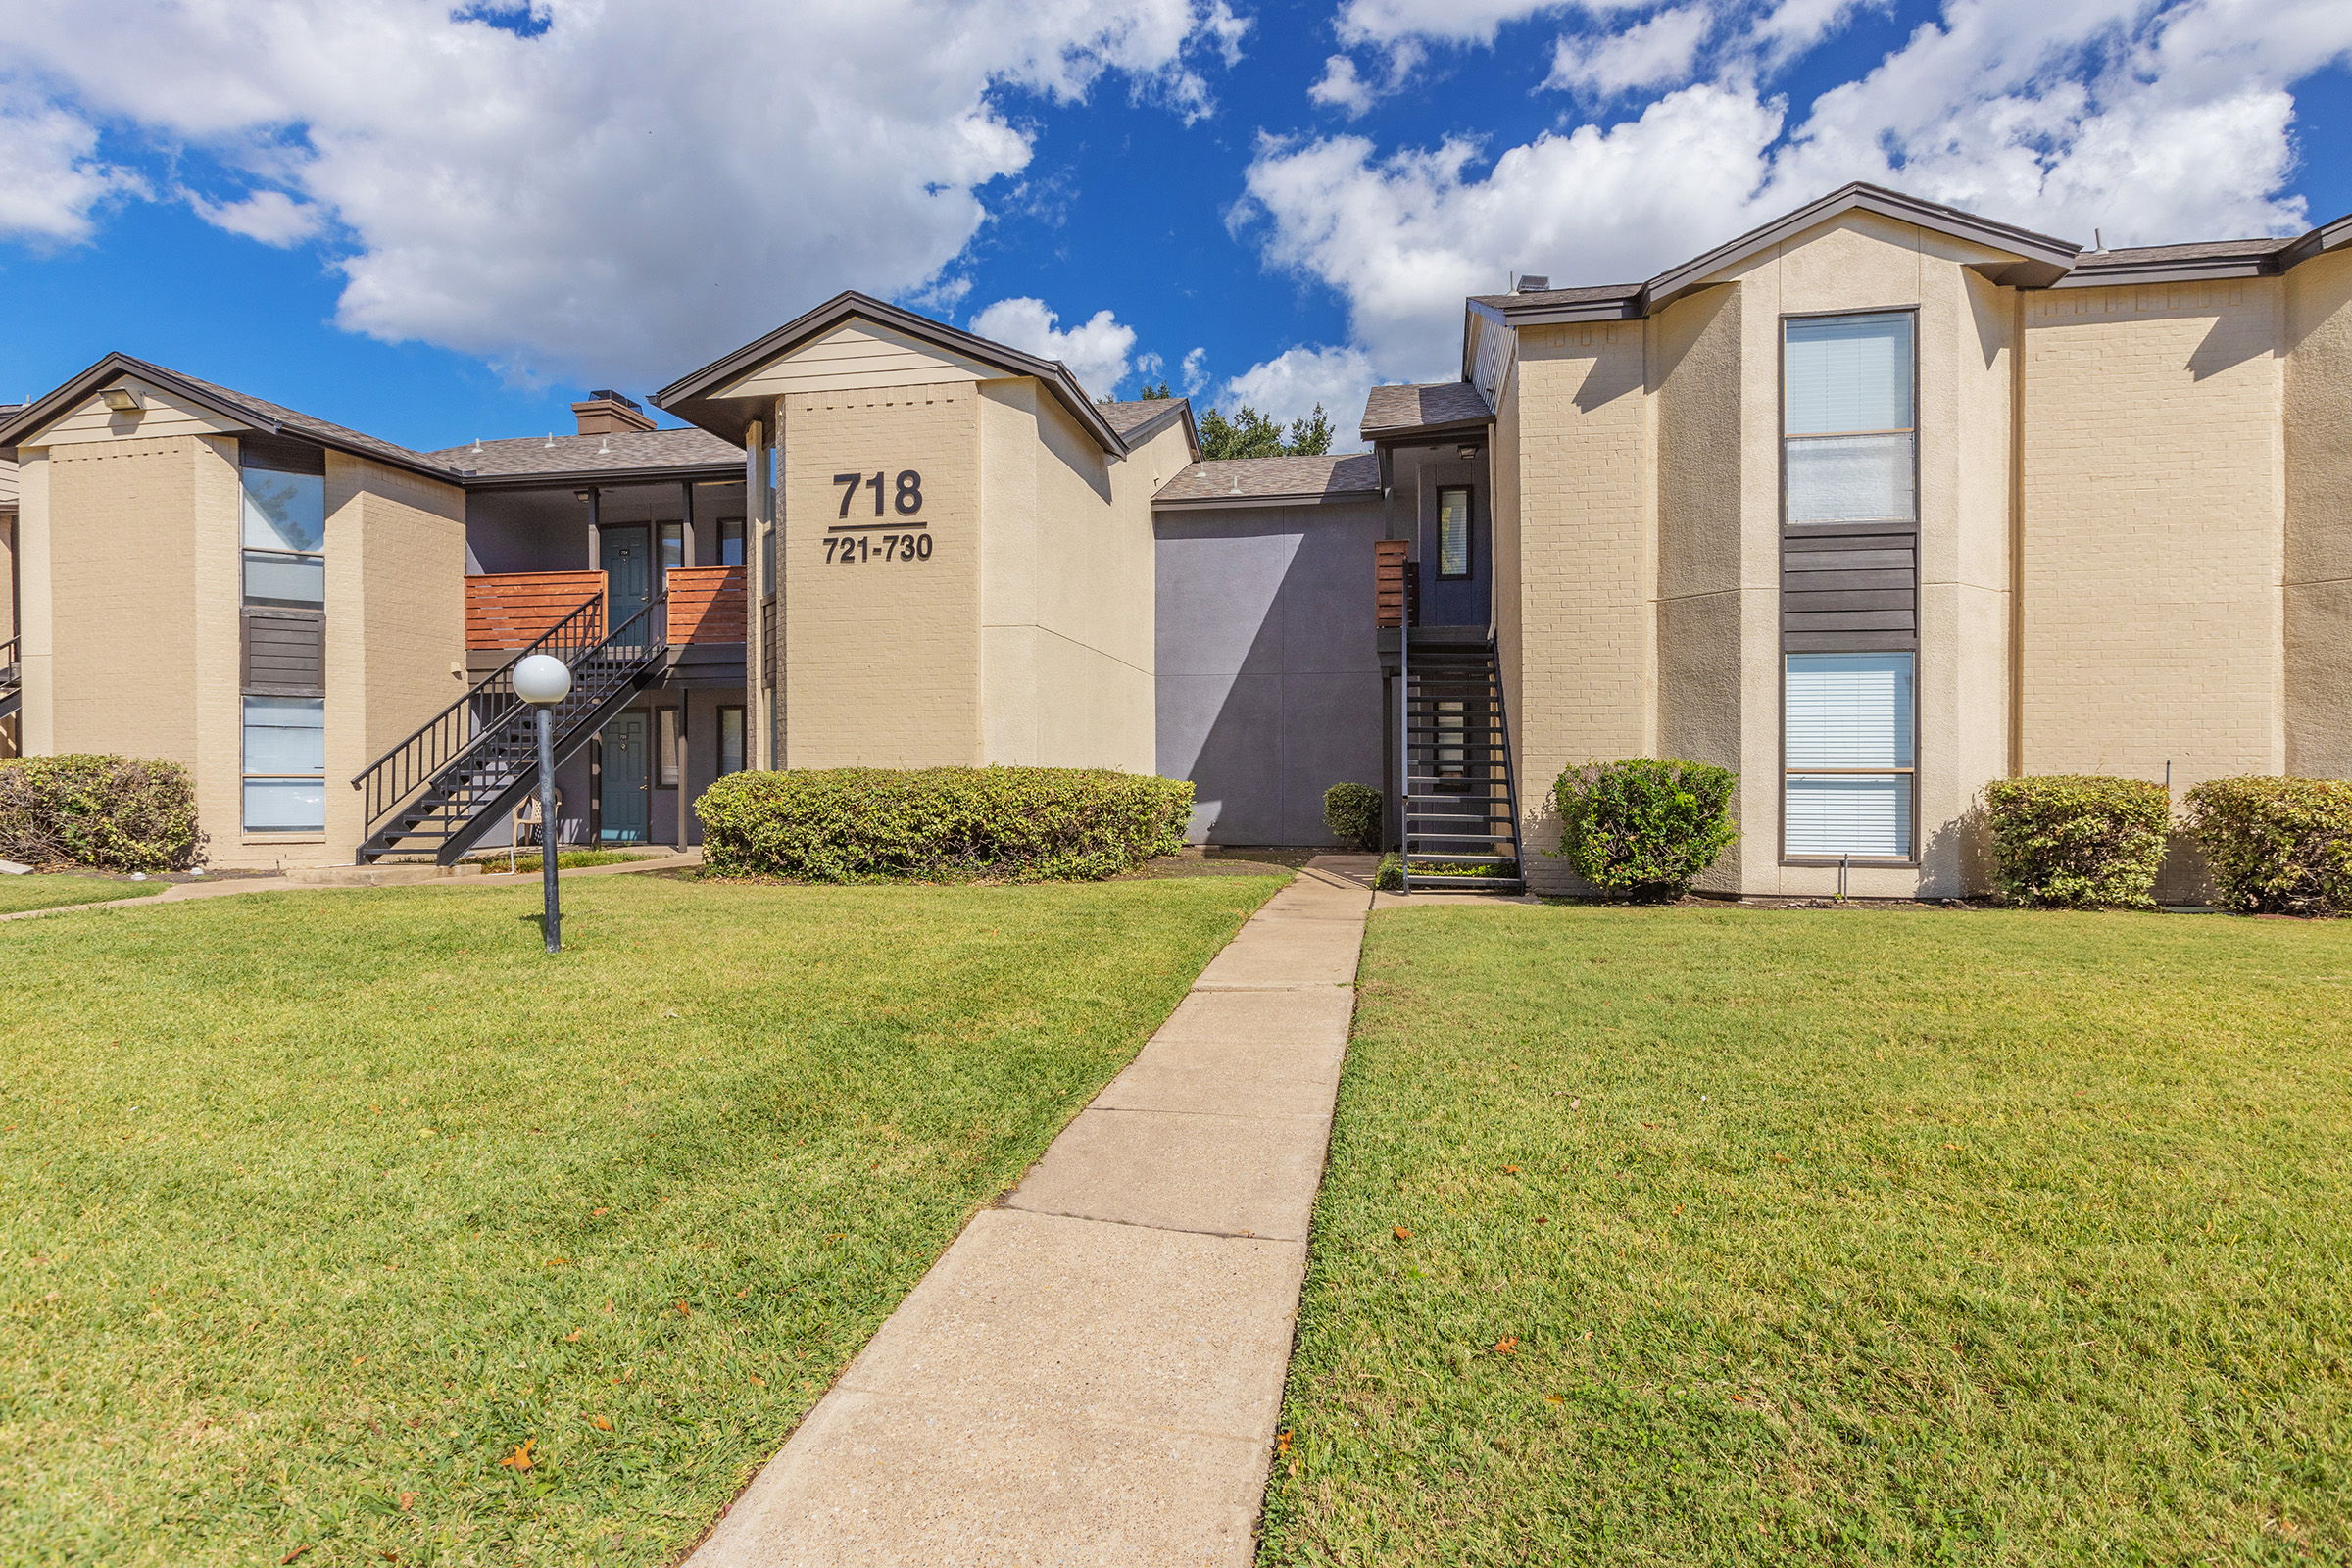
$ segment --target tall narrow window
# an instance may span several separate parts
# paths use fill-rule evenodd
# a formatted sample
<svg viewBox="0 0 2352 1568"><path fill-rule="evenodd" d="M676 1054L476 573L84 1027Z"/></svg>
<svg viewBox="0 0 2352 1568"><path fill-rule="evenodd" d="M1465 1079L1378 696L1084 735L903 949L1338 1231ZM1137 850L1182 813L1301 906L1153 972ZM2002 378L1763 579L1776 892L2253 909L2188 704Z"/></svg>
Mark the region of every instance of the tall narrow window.
<svg viewBox="0 0 2352 1568"><path fill-rule="evenodd" d="M679 706L659 710L658 740L658 765L657 788L673 789L679 786L684 737L685 710Z"/></svg>
<svg viewBox="0 0 2352 1568"><path fill-rule="evenodd" d="M773 595L776 590L776 529L772 526L761 529L760 537L760 593L764 596Z"/></svg>
<svg viewBox="0 0 2352 1568"><path fill-rule="evenodd" d="M1468 578L1472 573L1472 491L1466 487L1448 487L1438 490L1438 575L1441 580Z"/></svg>
<svg viewBox="0 0 2352 1568"><path fill-rule="evenodd" d="M745 709L741 706L724 706L717 710L718 729L717 771L721 776L745 770Z"/></svg>
<svg viewBox="0 0 2352 1568"><path fill-rule="evenodd" d="M1785 848L1789 858L1913 858L1915 655L1908 652L1787 654Z"/></svg>
<svg viewBox="0 0 2352 1568"><path fill-rule="evenodd" d="M249 831L322 831L325 823L323 699L249 696L243 697L243 821Z"/></svg>
<svg viewBox="0 0 2352 1568"><path fill-rule="evenodd" d="M744 519L739 517L721 518L718 523L718 565L741 565L745 564L744 549Z"/></svg>
<svg viewBox="0 0 2352 1568"><path fill-rule="evenodd" d="M667 522L659 525L660 545L660 564L664 570L688 565L684 558L684 526L682 522Z"/></svg>
<svg viewBox="0 0 2352 1568"><path fill-rule="evenodd" d="M324 602L324 474L286 472L249 465L242 469L243 596L247 603L299 608L319 608Z"/></svg>
<svg viewBox="0 0 2352 1568"><path fill-rule="evenodd" d="M1912 313L1892 313L1789 319L1786 324L1784 420L1786 517L1790 524L1916 520Z"/></svg>

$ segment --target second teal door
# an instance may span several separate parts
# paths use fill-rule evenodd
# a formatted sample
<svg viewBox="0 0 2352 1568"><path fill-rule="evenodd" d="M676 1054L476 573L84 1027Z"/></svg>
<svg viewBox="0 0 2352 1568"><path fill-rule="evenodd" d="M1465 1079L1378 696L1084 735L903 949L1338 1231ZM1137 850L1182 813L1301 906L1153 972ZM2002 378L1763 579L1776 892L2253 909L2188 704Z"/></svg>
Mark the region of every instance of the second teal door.
<svg viewBox="0 0 2352 1568"><path fill-rule="evenodd" d="M649 727L646 713L627 711L614 717L601 733L601 839L613 843L645 843L650 823L647 795Z"/></svg>

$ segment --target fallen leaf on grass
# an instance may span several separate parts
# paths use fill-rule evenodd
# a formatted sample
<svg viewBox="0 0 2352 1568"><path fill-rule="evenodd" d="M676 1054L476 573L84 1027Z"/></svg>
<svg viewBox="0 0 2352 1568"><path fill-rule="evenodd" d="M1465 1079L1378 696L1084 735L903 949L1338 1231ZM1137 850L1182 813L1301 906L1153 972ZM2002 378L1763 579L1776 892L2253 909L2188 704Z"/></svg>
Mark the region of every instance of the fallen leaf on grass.
<svg viewBox="0 0 2352 1568"><path fill-rule="evenodd" d="M598 1207L592 1210L592 1217L601 1217L610 1211L608 1207Z"/></svg>
<svg viewBox="0 0 2352 1568"><path fill-rule="evenodd" d="M563 1338L567 1343L578 1343L582 1338L585 1331L576 1329Z"/></svg>
<svg viewBox="0 0 2352 1568"><path fill-rule="evenodd" d="M501 1467L511 1468L520 1472L533 1468L535 1462L532 1455L536 1441L534 1436L518 1445L512 1454L498 1462Z"/></svg>
<svg viewBox="0 0 2352 1568"><path fill-rule="evenodd" d="M1286 1430L1278 1433L1276 1441L1276 1451L1278 1456L1286 1456L1292 1451L1292 1431Z"/></svg>
<svg viewBox="0 0 2352 1568"><path fill-rule="evenodd" d="M553 1257L545 1260L545 1267L557 1267L568 1265L569 1259L562 1257Z"/></svg>
<svg viewBox="0 0 2352 1568"><path fill-rule="evenodd" d="M676 1310L682 1316L691 1315L691 1308L685 1300L681 1299L676 1304Z"/></svg>
<svg viewBox="0 0 2352 1568"><path fill-rule="evenodd" d="M1544 1216L1538 1216L1535 1220L1536 1224L1541 1225L1547 1224L1547 1217Z"/></svg>
<svg viewBox="0 0 2352 1568"><path fill-rule="evenodd" d="M311 1545L306 1544L296 1547L279 1559L281 1566L292 1563L307 1553L312 1549Z"/></svg>
<svg viewBox="0 0 2352 1568"><path fill-rule="evenodd" d="M1507 1336L1497 1342L1494 1348L1495 1353L1505 1355L1515 1354L1519 1341L1517 1337L1511 1337Z"/></svg>
<svg viewBox="0 0 2352 1568"><path fill-rule="evenodd" d="M415 1492L402 1492L399 1495L399 1507L404 1511L410 1511L416 1495Z"/></svg>
<svg viewBox="0 0 2352 1568"><path fill-rule="evenodd" d="M1519 1174L1520 1168L1517 1164L1503 1166L1504 1174Z"/></svg>
<svg viewBox="0 0 2352 1568"><path fill-rule="evenodd" d="M602 1307L602 1311L609 1314L614 1311L614 1302L609 1298Z"/></svg>
<svg viewBox="0 0 2352 1568"><path fill-rule="evenodd" d="M601 1415L592 1416L590 1424L598 1430L610 1432L613 1430L613 1425L611 1420Z"/></svg>
<svg viewBox="0 0 2352 1568"><path fill-rule="evenodd" d="M763 1379L756 1375L750 1375L749 1380L754 1386L764 1388L766 1385Z"/></svg>
<svg viewBox="0 0 2352 1568"><path fill-rule="evenodd" d="M1402 1241L1409 1241L1414 1233L1404 1227L1397 1226L1394 1228L1394 1233L1396 1239Z"/></svg>
<svg viewBox="0 0 2352 1568"><path fill-rule="evenodd" d="M1957 1152L1961 1147L1954 1143L1946 1143L1942 1146L1945 1151Z"/></svg>

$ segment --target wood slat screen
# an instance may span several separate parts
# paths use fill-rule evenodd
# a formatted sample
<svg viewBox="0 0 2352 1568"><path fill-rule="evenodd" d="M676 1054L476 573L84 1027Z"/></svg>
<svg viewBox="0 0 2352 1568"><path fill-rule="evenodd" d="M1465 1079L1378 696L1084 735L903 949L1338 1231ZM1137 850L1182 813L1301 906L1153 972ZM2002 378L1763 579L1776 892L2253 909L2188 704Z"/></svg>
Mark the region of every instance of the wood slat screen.
<svg viewBox="0 0 2352 1568"><path fill-rule="evenodd" d="M1917 649L1917 530L1900 522L1818 524L1786 527L1783 536L1782 614L1784 650L1790 652L1889 651Z"/></svg>
<svg viewBox="0 0 2352 1568"><path fill-rule="evenodd" d="M671 643L741 643L746 640L745 572L741 565L669 569L666 574L669 595L668 633Z"/></svg>
<svg viewBox="0 0 2352 1568"><path fill-rule="evenodd" d="M1376 628L1397 628L1418 622L1417 574L1409 558L1410 545L1407 540L1376 541Z"/></svg>
<svg viewBox="0 0 2352 1568"><path fill-rule="evenodd" d="M255 695L323 697L323 615L317 612L248 608L242 612L242 690Z"/></svg>
<svg viewBox="0 0 2352 1568"><path fill-rule="evenodd" d="M469 575L466 579L466 640L469 650L518 650L526 647L590 598L604 594L607 582L602 571L577 571Z"/></svg>

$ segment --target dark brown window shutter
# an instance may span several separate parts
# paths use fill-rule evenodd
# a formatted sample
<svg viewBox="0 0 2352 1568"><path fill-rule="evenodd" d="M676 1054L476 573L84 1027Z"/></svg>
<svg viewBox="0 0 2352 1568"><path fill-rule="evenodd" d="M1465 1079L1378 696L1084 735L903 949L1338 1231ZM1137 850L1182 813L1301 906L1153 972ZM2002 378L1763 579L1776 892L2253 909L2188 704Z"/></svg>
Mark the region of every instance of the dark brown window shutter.
<svg viewBox="0 0 2352 1568"><path fill-rule="evenodd" d="M247 692L255 695L323 697L323 615L319 612L247 607L242 614L242 687Z"/></svg>

